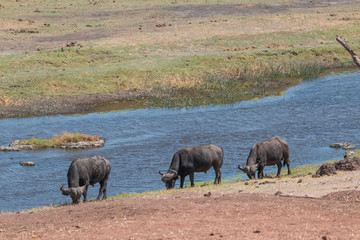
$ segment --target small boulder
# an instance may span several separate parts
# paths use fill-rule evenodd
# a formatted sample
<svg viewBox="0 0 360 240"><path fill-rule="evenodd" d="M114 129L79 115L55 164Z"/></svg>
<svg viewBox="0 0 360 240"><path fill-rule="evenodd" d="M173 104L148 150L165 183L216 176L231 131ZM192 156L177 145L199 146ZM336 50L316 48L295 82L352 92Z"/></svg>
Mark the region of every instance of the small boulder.
<svg viewBox="0 0 360 240"><path fill-rule="evenodd" d="M351 171L358 170L360 169L360 158L356 157L348 157L350 158L346 158L335 163L334 165L337 170L347 171Z"/></svg>
<svg viewBox="0 0 360 240"><path fill-rule="evenodd" d="M278 196L279 196L283 194L281 191L278 191L273 195Z"/></svg>
<svg viewBox="0 0 360 240"><path fill-rule="evenodd" d="M62 148L69 149L85 149L95 147L103 147L105 143L105 139L101 139L97 141L91 141L73 142L68 143L64 146L62 146Z"/></svg>
<svg viewBox="0 0 360 240"><path fill-rule="evenodd" d="M19 165L24 166L35 166L35 162L28 161L24 161L19 163L21 164Z"/></svg>
<svg viewBox="0 0 360 240"><path fill-rule="evenodd" d="M327 163L323 163L325 164L321 165L319 169L317 170L316 175L321 176L326 175L330 176L328 175L338 174L336 173L336 169L334 165L335 164Z"/></svg>
<svg viewBox="0 0 360 240"><path fill-rule="evenodd" d="M344 154L344 158L348 158L354 155L355 155L355 151L346 151Z"/></svg>
<svg viewBox="0 0 360 240"><path fill-rule="evenodd" d="M344 143L335 143L330 145L329 147L330 147L338 149L343 149L347 150L351 149L355 149L357 147L354 145L349 144L351 143L346 142Z"/></svg>

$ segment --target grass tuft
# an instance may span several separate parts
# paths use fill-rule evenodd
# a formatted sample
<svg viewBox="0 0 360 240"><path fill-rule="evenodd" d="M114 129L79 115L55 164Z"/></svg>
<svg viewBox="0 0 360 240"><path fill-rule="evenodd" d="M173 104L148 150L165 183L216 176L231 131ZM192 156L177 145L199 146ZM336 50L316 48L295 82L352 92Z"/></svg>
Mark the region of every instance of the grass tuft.
<svg viewBox="0 0 360 240"><path fill-rule="evenodd" d="M33 138L25 140L21 140L20 139L19 144L26 145L31 145L36 146L42 148L57 148L66 145L67 143L71 143L85 141L97 141L101 138L97 136L93 136L80 133L71 133L65 132L60 135L56 135L51 139L47 139Z"/></svg>

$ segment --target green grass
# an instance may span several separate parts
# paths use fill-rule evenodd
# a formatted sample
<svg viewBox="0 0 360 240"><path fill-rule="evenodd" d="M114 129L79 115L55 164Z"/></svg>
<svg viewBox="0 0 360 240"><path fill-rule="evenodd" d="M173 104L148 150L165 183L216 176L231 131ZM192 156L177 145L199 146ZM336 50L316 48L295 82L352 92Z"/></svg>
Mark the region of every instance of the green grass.
<svg viewBox="0 0 360 240"><path fill-rule="evenodd" d="M51 139L47 139L33 138L19 141L19 144L36 146L40 148L58 148L67 144L68 143L72 142L91 141L97 141L100 139L98 136L94 136L78 133L69 133L65 132L60 135L56 135L52 138Z"/></svg>
<svg viewBox="0 0 360 240"><path fill-rule="evenodd" d="M90 49L82 48L77 50L73 49L46 51L37 53L14 55L0 59L0 64L2 84L0 88L1 95L6 96L13 101L22 101L29 98L82 95L93 94L110 94L124 91L139 90L151 96L144 99L150 107L181 107L195 105L222 104L275 94L270 90L281 91L294 84L294 79L316 77L326 69L337 67L351 66L351 62L340 48L326 48L318 50L316 54L311 50L298 50L297 57L293 58L293 51L276 51L265 53L261 52L249 54L233 54L226 56L191 56L172 59L157 59L159 56L151 56L146 60L155 64L145 64L143 59L132 56L128 57L125 50L113 49ZM324 61L324 59L333 59L336 55L336 61ZM274 54L277 58L274 64ZM306 58L312 61L302 61ZM141 98L136 101L145 101Z"/></svg>
<svg viewBox="0 0 360 240"><path fill-rule="evenodd" d="M136 96L130 98L145 107L184 107L198 105L223 104L275 95L296 84L302 79L316 77L325 70L353 66L353 62L346 51L335 40L336 35L345 36L355 42L360 40L355 8L343 13L345 6L327 7L320 10L316 8L296 9L274 13L266 11L246 16L227 14L215 17L203 16L187 18L180 17L171 10L159 10L159 6L166 8L184 5L189 6L239 4L234 0L177 0L165 1L161 0L147 1L143 0L97 1L78 0L74 1L67 0L61 1L50 0L45 2L31 2L27 3L7 2L0 11L0 20L9 21L14 25L14 30L4 31L5 46L33 46L27 50L2 53L0 60L0 104L19 104L42 98L49 98L137 92ZM249 9L298 4L302 1L272 0L243 0L241 6ZM97 33L105 33L110 30L109 35L84 41L79 40L70 47L66 47L66 34L74 34L84 32ZM55 44L36 51L38 42L32 40L38 37L59 39ZM262 25L263 31L243 31L242 26L250 26L252 30ZM174 25L163 28L153 27L160 22ZM194 37L188 37L188 31L198 32L204 33ZM241 26L240 33L233 30ZM337 13L336 17L331 17L330 13ZM268 23L275 28L267 29ZM40 33L28 33L36 30ZM346 26L341 19L346 19ZM58 20L66 18L66 22Z"/></svg>
<svg viewBox="0 0 360 240"><path fill-rule="evenodd" d="M356 157L360 157L360 150L356 150L355 153L354 157L355 156Z"/></svg>

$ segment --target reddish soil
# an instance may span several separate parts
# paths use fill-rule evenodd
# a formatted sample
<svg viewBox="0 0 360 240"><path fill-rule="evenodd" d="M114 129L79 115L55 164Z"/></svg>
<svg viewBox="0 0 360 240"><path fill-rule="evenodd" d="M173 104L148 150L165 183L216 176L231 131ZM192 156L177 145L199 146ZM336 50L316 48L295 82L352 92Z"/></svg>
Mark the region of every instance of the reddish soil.
<svg viewBox="0 0 360 240"><path fill-rule="evenodd" d="M359 191L349 190L326 195L322 198L279 196L273 194L245 193L239 191L229 193L213 192L208 196L202 192L183 192L155 197L143 197L92 202L75 205L59 207L50 210L4 214L0 215L0 239L34 239L38 238L47 239L360 239L360 214Z"/></svg>

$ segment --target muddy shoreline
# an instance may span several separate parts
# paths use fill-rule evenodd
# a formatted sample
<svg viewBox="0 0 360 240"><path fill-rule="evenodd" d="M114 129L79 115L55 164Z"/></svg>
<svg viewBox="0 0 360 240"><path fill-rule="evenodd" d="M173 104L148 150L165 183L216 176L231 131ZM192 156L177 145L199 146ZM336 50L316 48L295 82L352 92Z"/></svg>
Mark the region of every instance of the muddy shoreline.
<svg viewBox="0 0 360 240"><path fill-rule="evenodd" d="M133 109L139 109L153 107L157 107L150 104L147 99L152 96L152 92L146 92L138 90L133 90L129 91L125 91L114 94L106 94L84 95L64 97L29 99L26 101L21 101L14 104L5 104L0 102L0 119L13 118L22 118L46 116L64 115L83 114L98 112L103 113L101 112L119 111ZM302 83L302 80L298 79L292 79L289 83L279 87L275 87L268 89L264 96L254 96L260 98L270 95L279 95L281 92L298 85ZM346 71L353 71L358 70L358 68L352 67L343 67L345 68L327 69L317 77L321 77L333 73L338 73ZM246 98L236 100L238 101L244 101L252 99L248 97ZM231 104L232 102L227 103Z"/></svg>
<svg viewBox="0 0 360 240"><path fill-rule="evenodd" d="M126 92L115 94L105 94L89 95L66 97L46 98L32 99L28 101L17 102L16 104L6 105L0 106L0 119L9 118L22 118L31 117L48 116L59 115L84 114L94 112L106 112L115 110L138 109L146 107L145 104L133 100L138 97L146 97L146 93L128 91Z"/></svg>

